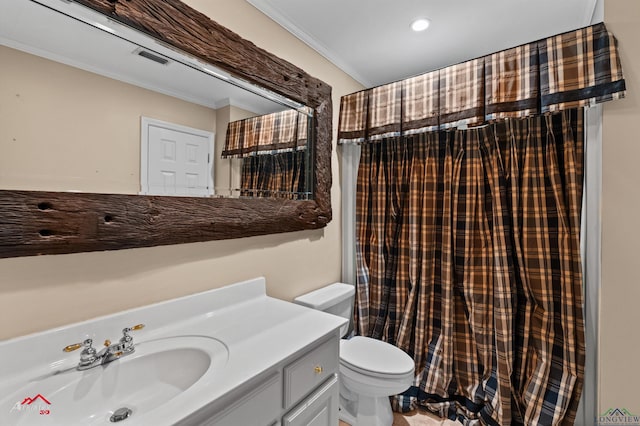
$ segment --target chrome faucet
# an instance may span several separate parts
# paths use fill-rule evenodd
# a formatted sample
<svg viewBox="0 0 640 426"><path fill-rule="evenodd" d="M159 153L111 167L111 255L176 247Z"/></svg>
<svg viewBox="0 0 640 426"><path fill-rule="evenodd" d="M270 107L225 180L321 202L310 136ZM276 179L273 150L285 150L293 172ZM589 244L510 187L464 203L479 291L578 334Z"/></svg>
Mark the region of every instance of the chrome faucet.
<svg viewBox="0 0 640 426"><path fill-rule="evenodd" d="M135 352L135 347L133 343L133 337L128 333L144 328L144 324L139 324L132 327L127 327L122 330L123 336L117 343L112 344L110 340L105 340L103 349L98 352L92 345L94 340L88 338L82 342L66 346L63 350L65 352L71 352L83 348L80 354L80 362L78 363L77 370L86 370L99 365L103 365Z"/></svg>

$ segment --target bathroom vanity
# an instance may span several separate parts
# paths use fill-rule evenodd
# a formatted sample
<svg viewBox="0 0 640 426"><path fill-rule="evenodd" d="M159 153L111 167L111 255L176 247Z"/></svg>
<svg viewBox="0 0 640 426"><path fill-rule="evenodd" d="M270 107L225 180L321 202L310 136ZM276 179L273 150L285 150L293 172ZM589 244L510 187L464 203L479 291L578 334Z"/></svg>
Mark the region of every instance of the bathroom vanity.
<svg viewBox="0 0 640 426"><path fill-rule="evenodd" d="M339 328L346 323L344 319L266 296L264 278L258 278L230 286L119 313L35 334L0 342L0 424L23 425L49 425L72 424L95 425L216 425L251 426L294 425L335 426L338 422L338 396ZM141 323L145 326L130 332L135 350L126 356L116 351L115 360L79 371L80 351L63 352L63 348L91 339L95 343L107 339L118 342L122 329Z"/></svg>

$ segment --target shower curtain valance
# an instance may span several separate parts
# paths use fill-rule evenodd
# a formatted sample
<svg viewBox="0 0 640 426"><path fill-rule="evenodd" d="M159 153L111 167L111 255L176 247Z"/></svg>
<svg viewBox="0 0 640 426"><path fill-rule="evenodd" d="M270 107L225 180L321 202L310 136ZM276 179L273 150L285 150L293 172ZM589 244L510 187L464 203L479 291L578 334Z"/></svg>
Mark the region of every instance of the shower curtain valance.
<svg viewBox="0 0 640 426"><path fill-rule="evenodd" d="M384 138L455 127L460 124L473 125L504 118L518 118L591 105L625 97L625 85L615 38L602 23L551 37L407 79L341 97L338 143L374 141Z"/></svg>
<svg viewBox="0 0 640 426"><path fill-rule="evenodd" d="M225 144L222 154L222 158L234 157L238 158L251 156L300 151L306 149L308 129L308 111L302 112L295 110L284 111L230 122L227 129Z"/></svg>

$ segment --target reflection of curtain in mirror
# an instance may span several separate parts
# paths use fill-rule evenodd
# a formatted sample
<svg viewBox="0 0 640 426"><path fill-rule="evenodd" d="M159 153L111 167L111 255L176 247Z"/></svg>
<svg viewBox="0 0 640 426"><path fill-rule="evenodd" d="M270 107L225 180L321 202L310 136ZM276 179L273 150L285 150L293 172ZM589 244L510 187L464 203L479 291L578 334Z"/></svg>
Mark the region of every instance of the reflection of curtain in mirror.
<svg viewBox="0 0 640 426"><path fill-rule="evenodd" d="M295 199L306 199L307 185L305 170L309 111L289 110L240 120L229 123L222 158L243 158L242 166L240 195L250 197L269 197Z"/></svg>
<svg viewBox="0 0 640 426"><path fill-rule="evenodd" d="M298 151L248 157L243 159L241 182L241 196L260 197L269 197L293 199L306 199L305 192L305 151Z"/></svg>

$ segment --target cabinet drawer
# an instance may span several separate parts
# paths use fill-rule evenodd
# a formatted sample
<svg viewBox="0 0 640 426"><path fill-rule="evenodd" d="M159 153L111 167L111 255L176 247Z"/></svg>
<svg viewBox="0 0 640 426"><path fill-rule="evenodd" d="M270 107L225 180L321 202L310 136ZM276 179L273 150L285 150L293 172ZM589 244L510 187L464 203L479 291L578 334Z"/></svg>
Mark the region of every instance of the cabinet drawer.
<svg viewBox="0 0 640 426"><path fill-rule="evenodd" d="M339 358L339 339L333 336L330 340L326 340L306 354L301 357L284 368L284 390L285 408L288 408L321 384L334 374L338 372Z"/></svg>
<svg viewBox="0 0 640 426"><path fill-rule="evenodd" d="M338 422L338 405L339 393L337 376L335 374L315 392L301 403L283 418L282 426L335 426Z"/></svg>

